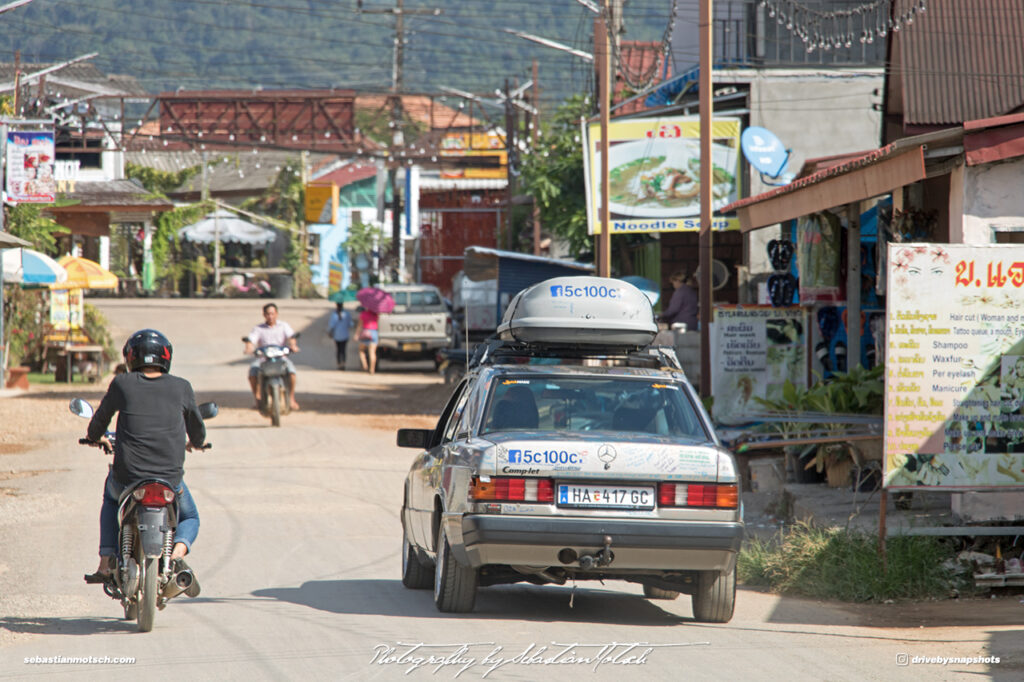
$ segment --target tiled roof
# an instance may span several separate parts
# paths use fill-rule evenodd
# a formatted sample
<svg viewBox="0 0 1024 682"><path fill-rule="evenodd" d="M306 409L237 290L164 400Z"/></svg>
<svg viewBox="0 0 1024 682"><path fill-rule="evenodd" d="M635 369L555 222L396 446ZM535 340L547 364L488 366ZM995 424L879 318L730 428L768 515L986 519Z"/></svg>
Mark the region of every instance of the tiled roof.
<svg viewBox="0 0 1024 682"><path fill-rule="evenodd" d="M427 125L432 129L481 127L483 122L461 111L450 107L440 102L435 98L418 95L404 95L402 99L402 107L408 117L414 121ZM371 95L356 95L356 109L381 111L382 115L387 115L389 94L373 94Z"/></svg>
<svg viewBox="0 0 1024 682"><path fill-rule="evenodd" d="M345 187L350 184L376 176L377 172L377 165L370 163L351 162L330 171L322 175L315 176L314 182L318 184L334 183L340 188Z"/></svg>
<svg viewBox="0 0 1024 682"><path fill-rule="evenodd" d="M904 126L956 125L965 121L1007 114L1019 110L1024 104L1024 4L1019 0L928 0L926 12L917 14L915 23L892 35L900 70ZM905 10L909 0L900 0L899 8Z"/></svg>

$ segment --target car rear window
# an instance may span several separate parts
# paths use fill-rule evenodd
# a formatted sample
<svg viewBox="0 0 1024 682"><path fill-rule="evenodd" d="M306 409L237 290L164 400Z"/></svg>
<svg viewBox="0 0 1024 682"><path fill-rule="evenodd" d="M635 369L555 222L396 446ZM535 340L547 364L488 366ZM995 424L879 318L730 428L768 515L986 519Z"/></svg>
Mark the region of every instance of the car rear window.
<svg viewBox="0 0 1024 682"><path fill-rule="evenodd" d="M396 291L390 292L395 302L396 306L401 308L405 312L414 312L418 309L443 309L443 302L437 291L431 290L424 290L422 291Z"/></svg>
<svg viewBox="0 0 1024 682"><path fill-rule="evenodd" d="M483 432L506 431L544 431L564 433L612 432L624 434L684 437L705 440L708 436L689 396L681 384L644 378L505 376L494 382L483 422Z"/></svg>

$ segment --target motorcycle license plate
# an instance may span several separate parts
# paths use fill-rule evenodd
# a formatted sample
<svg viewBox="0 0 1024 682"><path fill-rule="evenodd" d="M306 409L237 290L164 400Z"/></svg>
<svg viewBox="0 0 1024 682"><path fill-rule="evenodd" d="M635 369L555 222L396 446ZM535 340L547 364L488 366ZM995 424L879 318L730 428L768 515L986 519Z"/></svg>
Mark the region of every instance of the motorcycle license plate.
<svg viewBox="0 0 1024 682"><path fill-rule="evenodd" d="M404 343L402 349L406 352L417 352L423 350L423 343Z"/></svg>
<svg viewBox="0 0 1024 682"><path fill-rule="evenodd" d="M558 484L557 506L562 507L585 508L608 508L650 510L654 508L655 498L654 486L589 485L585 484Z"/></svg>

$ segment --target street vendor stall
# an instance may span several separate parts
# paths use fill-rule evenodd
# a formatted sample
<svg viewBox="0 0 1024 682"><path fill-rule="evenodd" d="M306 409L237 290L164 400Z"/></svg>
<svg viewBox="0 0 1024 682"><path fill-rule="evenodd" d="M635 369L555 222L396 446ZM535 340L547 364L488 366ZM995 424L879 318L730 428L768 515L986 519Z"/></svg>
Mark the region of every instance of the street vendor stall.
<svg viewBox="0 0 1024 682"><path fill-rule="evenodd" d="M94 380L98 380L105 374L106 359L103 346L95 343L84 331L84 291L96 289L118 289L118 277L92 260L67 255L58 261L68 274L65 281L51 285L50 310L50 321L53 331L45 338L44 366L53 366L56 380L71 383L75 371Z"/></svg>

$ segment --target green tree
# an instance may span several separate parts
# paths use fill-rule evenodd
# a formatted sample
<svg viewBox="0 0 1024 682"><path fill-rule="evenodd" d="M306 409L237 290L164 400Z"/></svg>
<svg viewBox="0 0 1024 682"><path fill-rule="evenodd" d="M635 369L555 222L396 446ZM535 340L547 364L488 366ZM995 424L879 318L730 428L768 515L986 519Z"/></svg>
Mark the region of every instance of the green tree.
<svg viewBox="0 0 1024 682"><path fill-rule="evenodd" d="M56 235L70 233L69 229L58 224L50 218L43 216L41 209L38 205L30 204L19 204L6 210L6 228L9 233L32 243L32 248L51 256L57 256L57 248Z"/></svg>
<svg viewBox="0 0 1024 682"><path fill-rule="evenodd" d="M355 220L350 227L347 239L342 243L343 247L348 250L353 269L352 282L357 282L359 278L355 264L357 256L362 255L371 260L375 250L384 257L391 252L390 246L391 242L390 238L386 236L382 228L374 224ZM375 273L370 272L370 284L375 283Z"/></svg>
<svg viewBox="0 0 1024 682"><path fill-rule="evenodd" d="M201 166L195 166L175 172L164 171L149 167L130 163L126 163L125 172L129 178L137 180L150 192L164 196L182 185L201 171Z"/></svg>
<svg viewBox="0 0 1024 682"><path fill-rule="evenodd" d="M300 225L304 218L305 190L301 178L301 160L291 159L283 165L272 184L260 197L248 200L242 204L242 208L268 216L285 224L289 234L289 244L281 266L291 271L294 278L296 295L303 297L315 295L311 272L306 256L306 248L303 242L304 236Z"/></svg>
<svg viewBox="0 0 1024 682"><path fill-rule="evenodd" d="M521 182L526 193L532 196L540 209L541 222L547 230L566 239L574 256L592 249L592 237L587 234L587 225L582 148L580 137L580 120L591 113L589 98L577 93L560 105L549 123L542 127L542 133L536 146L531 147L523 157Z"/></svg>

